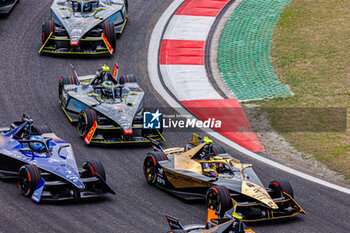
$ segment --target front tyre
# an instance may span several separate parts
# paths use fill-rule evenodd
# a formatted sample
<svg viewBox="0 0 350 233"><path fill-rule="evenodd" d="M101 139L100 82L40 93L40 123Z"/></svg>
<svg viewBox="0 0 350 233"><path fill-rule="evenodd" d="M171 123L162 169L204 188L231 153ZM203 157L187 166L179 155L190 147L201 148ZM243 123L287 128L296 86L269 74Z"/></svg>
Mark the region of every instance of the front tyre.
<svg viewBox="0 0 350 233"><path fill-rule="evenodd" d="M105 35L108 41L112 47L115 52L116 46L116 30L114 22L105 22L103 23L102 24L103 34Z"/></svg>
<svg viewBox="0 0 350 233"><path fill-rule="evenodd" d="M75 77L67 76L61 76L59 80L58 89L58 94L59 102L62 103L63 99L64 84L65 85L78 85L80 84L79 80Z"/></svg>
<svg viewBox="0 0 350 233"><path fill-rule="evenodd" d="M155 184L157 176L157 170L159 166L159 163L157 162L161 161L168 160L168 157L162 152L150 152L152 153L148 153L144 161L143 169L145 178L148 184Z"/></svg>
<svg viewBox="0 0 350 233"><path fill-rule="evenodd" d="M52 31L53 35L55 32L55 23L51 20L44 22L42 26L42 43L44 44L48 38Z"/></svg>
<svg viewBox="0 0 350 233"><path fill-rule="evenodd" d="M207 192L206 197L207 208L215 211L218 212L221 217L225 214L225 212L232 208L232 201L230 195L230 194L227 188L223 186L215 186L210 188Z"/></svg>
<svg viewBox="0 0 350 233"><path fill-rule="evenodd" d="M41 177L40 172L37 166L28 164L23 166L22 166L19 171L18 180L18 184L21 191L24 196L29 197L33 194L38 184Z"/></svg>
<svg viewBox="0 0 350 233"><path fill-rule="evenodd" d="M279 193L282 197L286 196L283 194L286 193L293 198L294 198L294 193L292 188L288 181L285 179L276 179L271 181L268 187L273 190L273 191Z"/></svg>
<svg viewBox="0 0 350 233"><path fill-rule="evenodd" d="M78 123L77 127L79 135L84 138L88 133L93 125L96 120L97 122L97 115L95 110L91 109L84 109L79 113L78 118Z"/></svg>
<svg viewBox="0 0 350 233"><path fill-rule="evenodd" d="M97 174L103 178L106 182L106 175L104 167L102 163L98 160L89 160L84 163L83 168L88 172L87 176L90 177L96 176L94 175Z"/></svg>

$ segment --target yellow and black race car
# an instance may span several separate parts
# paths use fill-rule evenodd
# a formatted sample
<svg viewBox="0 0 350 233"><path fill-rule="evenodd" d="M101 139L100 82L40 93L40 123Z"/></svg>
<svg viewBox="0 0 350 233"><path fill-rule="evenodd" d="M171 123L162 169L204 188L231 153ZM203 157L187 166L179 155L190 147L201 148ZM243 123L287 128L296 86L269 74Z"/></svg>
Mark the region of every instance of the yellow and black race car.
<svg viewBox="0 0 350 233"><path fill-rule="evenodd" d="M89 54L93 55L102 54L113 54L116 48L116 41L117 35L121 35L128 19L128 0L54 0L51 9L51 19L43 23L42 30L42 46L39 53L64 54Z"/></svg>
<svg viewBox="0 0 350 233"><path fill-rule="evenodd" d="M147 111L143 107L144 91L139 87L135 75L125 75L118 78L118 66L115 62L113 74L109 72L109 67L105 65L94 75L79 76L73 67L73 76L61 76L59 80L58 91L58 97L61 108L72 123L77 124L78 132L86 144L102 144L149 143L150 139L155 140L164 140L162 133L162 125L159 123L156 128L150 128L146 126L143 121ZM161 123L161 116L156 115L156 117Z"/></svg>
<svg viewBox="0 0 350 233"><path fill-rule="evenodd" d="M193 134L192 142L183 147L179 147L164 149L157 142L153 142L154 152L148 153L144 161L143 170L147 182L167 191L174 195L187 200L206 199L209 208L219 212L221 216L224 214L221 210L224 204L229 205L233 210L241 215L244 221L254 221L274 219L290 217L300 213L305 213L303 209L295 202L292 188L286 179L278 179L271 181L267 188L262 183L252 168L252 164L245 164L229 155L221 146L215 144L207 137L201 138L197 135Z"/></svg>

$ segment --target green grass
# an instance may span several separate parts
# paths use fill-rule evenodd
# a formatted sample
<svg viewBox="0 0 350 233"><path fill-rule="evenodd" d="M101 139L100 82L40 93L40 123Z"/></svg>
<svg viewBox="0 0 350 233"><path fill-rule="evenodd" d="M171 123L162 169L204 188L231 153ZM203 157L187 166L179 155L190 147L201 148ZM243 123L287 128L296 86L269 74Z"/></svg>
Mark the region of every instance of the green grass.
<svg viewBox="0 0 350 233"><path fill-rule="evenodd" d="M346 122L349 117L344 111L350 106L350 14L349 0L322 0L318 1L310 0L294 0L284 11L274 31L271 56L275 70L282 83L288 84L295 95L289 98L280 98L271 100L261 101L263 107L267 107L273 126L294 146L300 151L312 154L318 160L326 164L330 168L342 174L350 180L350 134ZM309 108L316 107L321 108L316 111L282 111L277 108L297 108L299 107ZM302 127L309 128L310 132L299 132ZM324 108L336 107L341 109L325 109Z"/></svg>

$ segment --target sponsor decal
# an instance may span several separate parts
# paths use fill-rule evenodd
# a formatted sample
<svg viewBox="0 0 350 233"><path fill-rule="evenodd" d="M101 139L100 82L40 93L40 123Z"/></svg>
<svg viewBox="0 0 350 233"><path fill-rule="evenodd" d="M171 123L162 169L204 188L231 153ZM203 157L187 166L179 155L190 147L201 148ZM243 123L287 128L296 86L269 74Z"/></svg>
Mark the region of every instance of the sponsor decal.
<svg viewBox="0 0 350 233"><path fill-rule="evenodd" d="M85 143L90 144L92 138L97 128L97 122L95 121L93 125L87 135L86 135L84 139Z"/></svg>
<svg viewBox="0 0 350 233"><path fill-rule="evenodd" d="M165 180L163 178L157 177L157 181L156 179L157 183L163 184L161 185L165 185Z"/></svg>
<svg viewBox="0 0 350 233"><path fill-rule="evenodd" d="M105 44L108 49L109 50L110 54L113 54L114 50L107 39L105 35L102 33L102 37L104 42L105 42Z"/></svg>

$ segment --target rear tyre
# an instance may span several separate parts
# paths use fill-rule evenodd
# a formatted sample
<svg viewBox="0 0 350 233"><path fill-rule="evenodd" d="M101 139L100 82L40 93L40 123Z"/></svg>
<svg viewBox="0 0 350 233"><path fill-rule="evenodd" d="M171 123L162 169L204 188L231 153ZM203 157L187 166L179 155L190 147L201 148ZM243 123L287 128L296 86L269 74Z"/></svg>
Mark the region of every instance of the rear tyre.
<svg viewBox="0 0 350 233"><path fill-rule="evenodd" d="M222 218L225 213L225 212L232 208L232 203L229 191L225 187L221 186L215 186L210 188L207 192L206 197L207 208L211 209L217 212L218 212Z"/></svg>
<svg viewBox="0 0 350 233"><path fill-rule="evenodd" d="M211 149L212 150L211 153L217 156L217 155L226 153L225 149L221 146L217 144L212 144Z"/></svg>
<svg viewBox="0 0 350 233"><path fill-rule="evenodd" d="M51 20L44 22L42 26L42 43L45 43L52 31L53 35L55 32L55 23Z"/></svg>
<svg viewBox="0 0 350 233"><path fill-rule="evenodd" d="M105 22L103 23L102 24L103 32L107 39L110 44L115 51L116 47L116 30L114 22Z"/></svg>
<svg viewBox="0 0 350 233"><path fill-rule="evenodd" d="M78 132L81 137L85 137L85 135L89 132L95 121L97 121L97 115L95 110L91 109L84 109L79 113L78 118L78 124L77 126Z"/></svg>
<svg viewBox="0 0 350 233"><path fill-rule="evenodd" d="M64 85L78 85L80 84L79 80L75 77L67 76L61 76L59 80L58 91L59 102L61 103L63 99L63 93Z"/></svg>
<svg viewBox="0 0 350 233"><path fill-rule="evenodd" d="M119 78L119 83L122 85L126 83L133 83L137 82L136 76L132 74L130 75L124 75Z"/></svg>
<svg viewBox="0 0 350 233"><path fill-rule="evenodd" d="M33 194L38 184L41 177L40 172L37 166L28 164L23 166L22 166L19 171L18 182L19 187L21 191L24 196L29 197Z"/></svg>
<svg viewBox="0 0 350 233"><path fill-rule="evenodd" d="M276 192L280 193L281 197L286 196L282 193L287 193L289 195L293 198L294 198L294 195L293 190L291 186L287 180L285 179L276 179L271 181L268 187Z"/></svg>
<svg viewBox="0 0 350 233"><path fill-rule="evenodd" d="M156 182L157 174L157 169L159 166L159 161L163 161L168 160L168 158L165 153L161 152L152 152L148 153L144 161L143 169L145 178L148 184L153 184Z"/></svg>
<svg viewBox="0 0 350 233"><path fill-rule="evenodd" d="M94 174L97 174L103 178L106 182L106 176L104 167L102 163L98 160L89 160L84 163L83 168L88 171L88 177L92 177L96 175Z"/></svg>
<svg viewBox="0 0 350 233"><path fill-rule="evenodd" d="M44 126L37 127L33 127L33 130L37 132L33 132L39 135L45 134L48 133L52 133L52 130L46 125L42 125Z"/></svg>
<svg viewBox="0 0 350 233"><path fill-rule="evenodd" d="M65 76L61 76L59 81L58 82L58 99L60 103L63 101L63 91L64 85L79 85L80 83L78 78L77 77Z"/></svg>

